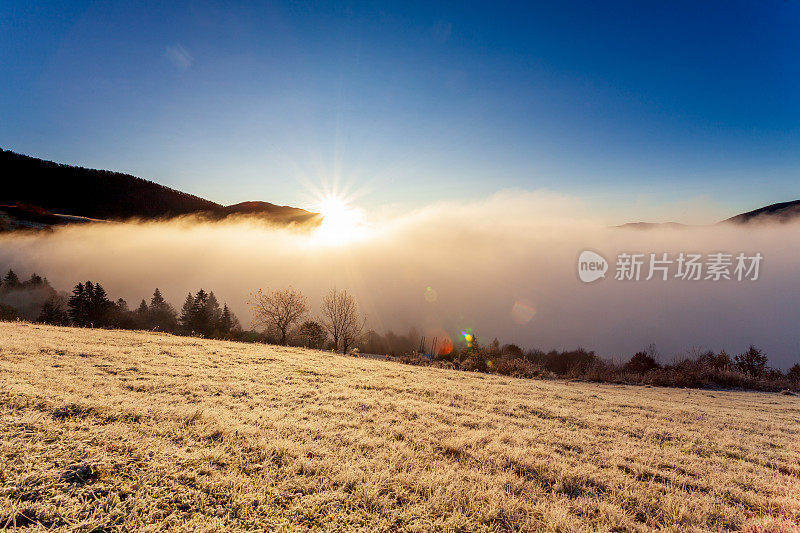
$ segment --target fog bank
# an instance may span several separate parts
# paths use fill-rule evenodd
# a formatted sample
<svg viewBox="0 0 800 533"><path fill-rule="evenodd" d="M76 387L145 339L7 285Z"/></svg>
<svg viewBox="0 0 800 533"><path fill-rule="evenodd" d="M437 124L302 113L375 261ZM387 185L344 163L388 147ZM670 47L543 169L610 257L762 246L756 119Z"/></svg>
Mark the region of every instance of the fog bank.
<svg viewBox="0 0 800 533"><path fill-rule="evenodd" d="M414 325L424 334L455 337L466 328L472 328L482 343L493 339L544 349L584 347L606 357L622 359L654 342L666 361L695 346L738 353L753 343L766 350L773 366L786 367L800 360L800 335L797 330L798 318L800 225L718 226L640 230L607 228L600 217L590 216L581 201L548 193L499 193L484 202L434 205L412 212L367 220L358 240L337 246L315 236L284 229L271 229L242 220L229 223L196 223L186 220L160 223L72 225L47 233L7 234L0 236L0 268L14 268L24 277L36 270L61 291L88 279L101 282L113 298L124 297L133 307L156 287L178 308L189 291L214 290L220 301L228 303L246 327L251 323L245 300L254 289L293 286L307 293L315 312L324 293L334 285L354 291L373 329L404 332ZM677 256L679 252L763 255L758 281L689 281L672 278L668 281L615 281L615 261L620 252ZM577 256L586 249L602 254L610 262L606 278L586 284L577 275Z"/></svg>

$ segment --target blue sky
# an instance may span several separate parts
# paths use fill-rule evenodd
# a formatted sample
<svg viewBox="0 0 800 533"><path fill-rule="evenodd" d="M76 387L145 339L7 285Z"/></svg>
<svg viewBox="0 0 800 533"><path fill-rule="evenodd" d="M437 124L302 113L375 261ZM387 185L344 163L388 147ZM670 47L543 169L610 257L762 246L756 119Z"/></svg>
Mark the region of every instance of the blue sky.
<svg viewBox="0 0 800 533"><path fill-rule="evenodd" d="M0 13L0 147L57 161L128 172L223 203L257 199L307 207L312 201L310 190L336 181L366 205L417 205L444 200L480 199L499 189L544 189L583 197L624 214L632 205L647 206L655 220L676 215L675 205L706 205L729 214L775 202L800 198L800 2L762 1L499 4L369 3L254 3L170 2L145 8L139 3L5 2Z"/></svg>

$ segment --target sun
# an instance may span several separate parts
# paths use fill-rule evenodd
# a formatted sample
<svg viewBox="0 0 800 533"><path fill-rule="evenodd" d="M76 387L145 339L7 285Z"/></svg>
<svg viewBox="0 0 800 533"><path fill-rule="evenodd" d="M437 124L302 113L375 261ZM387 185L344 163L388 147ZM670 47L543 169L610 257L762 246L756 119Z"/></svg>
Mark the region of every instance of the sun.
<svg viewBox="0 0 800 533"><path fill-rule="evenodd" d="M322 217L322 222L315 232L314 237L320 243L332 245L347 243L363 238L366 232L363 212L359 209L351 206L344 198L337 196L328 196L320 200L316 208Z"/></svg>

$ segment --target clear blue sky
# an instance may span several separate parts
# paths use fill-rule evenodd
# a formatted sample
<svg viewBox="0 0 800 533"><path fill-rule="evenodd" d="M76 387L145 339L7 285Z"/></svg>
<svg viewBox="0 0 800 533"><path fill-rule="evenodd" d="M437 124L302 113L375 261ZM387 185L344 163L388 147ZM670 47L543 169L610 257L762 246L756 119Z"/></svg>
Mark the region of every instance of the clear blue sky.
<svg viewBox="0 0 800 533"><path fill-rule="evenodd" d="M234 5L210 2L166 2L145 8L143 2L4 2L0 14L0 147L57 161L128 172L224 203L255 199L302 206L309 204L308 188L338 178L363 194L359 202L417 204L446 199L479 198L502 188L547 189L621 205L645 197L657 204L701 197L735 211L800 196L800 2L764 1L498 4L452 3L339 3L257 2Z"/></svg>

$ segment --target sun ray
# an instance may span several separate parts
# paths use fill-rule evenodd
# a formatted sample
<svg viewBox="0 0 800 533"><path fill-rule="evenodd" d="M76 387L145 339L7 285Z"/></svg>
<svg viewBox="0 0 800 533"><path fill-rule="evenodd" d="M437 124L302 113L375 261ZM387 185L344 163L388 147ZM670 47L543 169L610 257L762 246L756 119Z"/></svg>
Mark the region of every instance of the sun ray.
<svg viewBox="0 0 800 533"><path fill-rule="evenodd" d="M345 198L335 195L322 197L315 208L322 215L322 221L319 227L314 231L314 240L320 244L331 245L336 245L348 243L362 239L366 234L365 218L362 210L352 206Z"/></svg>

